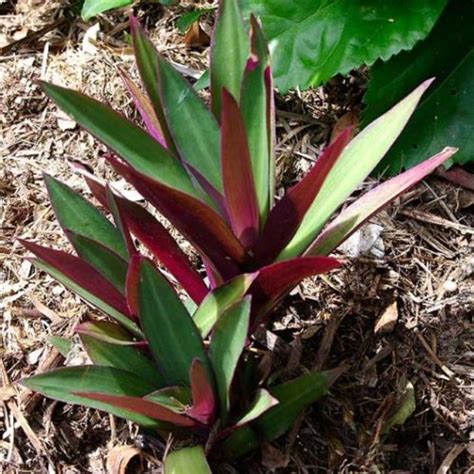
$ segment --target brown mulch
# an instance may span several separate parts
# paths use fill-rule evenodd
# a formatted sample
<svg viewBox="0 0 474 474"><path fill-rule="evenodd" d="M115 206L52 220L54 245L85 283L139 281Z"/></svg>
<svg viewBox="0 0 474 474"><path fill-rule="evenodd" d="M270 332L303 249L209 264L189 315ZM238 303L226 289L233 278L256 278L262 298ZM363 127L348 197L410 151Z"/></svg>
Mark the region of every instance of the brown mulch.
<svg viewBox="0 0 474 474"><path fill-rule="evenodd" d="M255 473L376 472L468 472L474 453L472 443L474 338L472 316L474 312L473 193L432 177L403 196L371 221L382 227L383 255L366 254L352 259L339 253L345 264L342 269L320 278L307 280L291 293L277 313L269 331L259 333L255 347L273 350L273 365L286 378L303 369L325 369L343 365L347 369L327 397L304 414L291 433L234 466L223 466L223 472ZM136 119L136 114L115 71L118 64L137 77L126 36L126 16L118 12L101 17L97 34L78 19L62 21L58 27L30 40L28 35L64 18L63 1L21 0L0 5L0 48L15 41L24 41L0 57L0 338L0 465L5 472L108 472L123 459L132 458L129 471L159 472L163 445L134 426L103 413L42 398L14 384L24 376L65 364L64 358L47 342L48 335L71 335L74 326L94 311L27 261L17 238L24 238L57 248L68 248L49 205L41 176L44 170L90 197L82 179L72 171L70 163L79 160L89 164L97 175L115 182L120 189L129 188L105 166L101 156L105 150L48 102L35 81L42 78L83 91ZM308 169L340 119L359 107L364 80L363 73L334 80L325 87L277 98L278 118L277 164L279 180L287 187ZM183 2L184 6L165 9L155 6L140 10L160 51L193 74L207 65L207 48L188 48L172 25L186 7L194 2ZM84 363L84 357L78 345L68 356L67 364ZM368 180L360 190L372 187L376 181ZM84 35L96 37L84 46ZM415 407L412 414L409 409L413 392Z"/></svg>

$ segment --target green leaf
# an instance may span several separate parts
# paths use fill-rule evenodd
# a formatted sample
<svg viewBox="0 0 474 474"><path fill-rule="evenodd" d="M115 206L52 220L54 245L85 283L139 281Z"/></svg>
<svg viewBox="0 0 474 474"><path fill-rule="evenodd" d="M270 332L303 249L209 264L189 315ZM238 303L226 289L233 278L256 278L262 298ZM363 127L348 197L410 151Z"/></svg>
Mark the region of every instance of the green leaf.
<svg viewBox="0 0 474 474"><path fill-rule="evenodd" d="M190 385L189 372L192 362L196 358L200 360L212 378L212 374L200 334L191 317L176 293L165 278L161 274L149 261L143 259L140 263L140 273L138 295L139 314L143 329L151 350L161 371L169 385Z"/></svg>
<svg viewBox="0 0 474 474"><path fill-rule="evenodd" d="M49 336L47 339L50 344L59 351L59 352L62 356L66 358L68 355L73 345L71 340L63 337L53 336Z"/></svg>
<svg viewBox="0 0 474 474"><path fill-rule="evenodd" d="M240 98L241 84L247 58L249 54L249 47L248 40L239 5L238 0L220 0L218 18L217 18L212 41L210 74L212 101L212 109L216 118L220 121L220 106L222 89L226 88L238 102Z"/></svg>
<svg viewBox="0 0 474 474"><path fill-rule="evenodd" d="M396 411L393 416L389 420L385 429L386 432L392 427L396 425L403 425L410 416L414 413L416 409L416 405L415 390L413 384L408 380L403 391L401 398Z"/></svg>
<svg viewBox="0 0 474 474"><path fill-rule="evenodd" d="M115 415L132 421L147 428L156 428L160 426L159 422L148 417L117 408L107 403L92 400L73 394L80 391L102 393L112 395L121 395L141 397L152 391L154 384L128 372L110 367L85 366L63 368L21 380L22 385L43 395L64 402L82 405L106 411Z"/></svg>
<svg viewBox="0 0 474 474"><path fill-rule="evenodd" d="M164 463L164 474L212 474L204 453L204 450L202 446L196 446L194 447L190 447L182 448L172 452L166 456Z"/></svg>
<svg viewBox="0 0 474 474"><path fill-rule="evenodd" d="M104 312L109 315L117 321L123 326L138 337L142 338L143 334L137 325L126 316L83 288L65 275L52 266L38 259L34 261L35 266L46 272L69 289Z"/></svg>
<svg viewBox="0 0 474 474"><path fill-rule="evenodd" d="M81 12L81 16L84 21L87 21L93 17L105 11L126 6L133 4L133 0L85 0Z"/></svg>
<svg viewBox="0 0 474 474"><path fill-rule="evenodd" d="M133 347L106 342L87 335L82 334L80 337L86 351L92 361L97 365L111 367L124 370L141 377L148 381L152 385L155 390L166 386L163 376L160 374L157 366L137 349Z"/></svg>
<svg viewBox="0 0 474 474"><path fill-rule="evenodd" d="M184 34L192 24L199 20L201 17L214 10L214 8L199 8L183 14L176 22L176 26L179 31Z"/></svg>
<svg viewBox="0 0 474 474"><path fill-rule="evenodd" d="M161 94L162 104L172 137L181 157L201 174L222 194L223 189L220 168L220 151L219 128L217 121L190 84L169 64L163 58L159 58L159 83Z"/></svg>
<svg viewBox="0 0 474 474"><path fill-rule="evenodd" d="M459 151L451 162L463 164L474 160L474 146L471 138L474 119L474 110L472 106L474 102L474 36L472 32L472 18L474 18L474 1L451 1L427 38L419 43L410 51L401 53L386 62L379 61L370 69L370 79L364 101L366 105L363 115L365 123L383 112L402 97L415 85L428 77L437 77L435 81L392 149L378 167L378 171L396 175L402 168L408 168L437 152L446 145L459 147Z"/></svg>
<svg viewBox="0 0 474 474"><path fill-rule="evenodd" d="M223 460L228 461L234 460L243 457L250 452L256 449L261 444L261 440L259 440L256 431L249 425L244 425L231 433L220 445L219 443L218 451L219 455Z"/></svg>
<svg viewBox="0 0 474 474"><path fill-rule="evenodd" d="M296 256L305 251L308 246L323 227L330 217L356 188L369 174L386 154L405 126L424 92L430 86L431 80L423 83L419 86L409 95L386 113L373 122L354 138L345 148L329 173L318 194L303 219L297 231L290 242L277 258L281 260Z"/></svg>
<svg viewBox="0 0 474 474"><path fill-rule="evenodd" d="M208 88L210 85L210 76L209 69L206 69L197 80L194 84L193 88L197 91Z"/></svg>
<svg viewBox="0 0 474 474"><path fill-rule="evenodd" d="M45 92L60 108L73 117L73 119L124 159L131 166L141 173L169 187L194 195L195 191L192 183L181 163L172 156L160 144L144 131L105 105L93 99L75 91L43 82L42 87Z"/></svg>
<svg viewBox="0 0 474 474"><path fill-rule="evenodd" d="M272 441L287 431L291 426L304 408L320 399L327 393L332 381L331 379L334 372L315 372L304 375L283 384L273 387L269 389L272 396L278 400L278 404L267 411L259 418L253 424L256 430L262 434L267 441Z"/></svg>
<svg viewBox="0 0 474 474"><path fill-rule="evenodd" d="M235 423L234 427L239 427L244 425L256 419L271 408L279 403L277 399L272 396L267 390L263 389L259 389L256 394L252 404L244 416Z"/></svg>
<svg viewBox="0 0 474 474"><path fill-rule="evenodd" d="M125 289L125 282L127 271L127 262L121 258L116 254L96 241L70 231L65 231L68 237L80 257L95 268L111 283L123 294Z"/></svg>
<svg viewBox="0 0 474 474"><path fill-rule="evenodd" d="M249 324L251 304L251 299L249 296L233 306L222 315L215 325L208 353L216 376L217 390L219 395L221 416L224 424L230 408L230 398L229 394L231 385L238 362L244 348L248 330Z"/></svg>
<svg viewBox="0 0 474 474"><path fill-rule="evenodd" d="M364 64L370 65L378 58L387 59L402 50L409 49L428 34L448 0L413 0L406 2L391 0L380 1L344 0L241 0L245 14L252 13L261 18L265 34L270 41L272 53L272 65L276 85L282 93L294 87L306 88L319 85L338 73L345 74L351 70Z"/></svg>
<svg viewBox="0 0 474 474"><path fill-rule="evenodd" d="M138 341L134 340L131 334L120 325L109 321L87 321L80 324L75 327L75 332L81 334L92 337L95 339L117 345L123 345L128 346L133 345L137 345L137 342L144 343L146 341Z"/></svg>
<svg viewBox="0 0 474 474"><path fill-rule="evenodd" d="M118 255L127 260L127 252L120 231L94 206L79 194L72 190L70 187L50 176L45 174L44 177L51 203L56 216L62 228L66 229L98 242Z"/></svg>
<svg viewBox="0 0 474 474"><path fill-rule="evenodd" d="M208 293L194 314L193 319L200 332L203 339L206 338L222 314L243 297L257 276L257 272L252 274L243 274L236 277Z"/></svg>

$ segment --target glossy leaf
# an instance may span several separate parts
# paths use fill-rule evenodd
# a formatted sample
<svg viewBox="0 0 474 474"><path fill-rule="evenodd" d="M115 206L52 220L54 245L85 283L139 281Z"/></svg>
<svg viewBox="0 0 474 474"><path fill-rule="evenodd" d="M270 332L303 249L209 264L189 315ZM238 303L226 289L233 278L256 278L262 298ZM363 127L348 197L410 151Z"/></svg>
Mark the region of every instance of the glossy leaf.
<svg viewBox="0 0 474 474"><path fill-rule="evenodd" d="M279 403L277 399L270 394L267 390L263 389L259 389L256 394L254 399L251 405L244 416L238 420L232 428L232 429L243 426L260 417L264 413L268 411L271 408Z"/></svg>
<svg viewBox="0 0 474 474"><path fill-rule="evenodd" d="M473 74L474 66L474 36L472 32L472 18L474 18L474 1L450 1L427 38L421 41L410 51L403 51L386 62L379 61L372 66L364 100L365 106L363 113L364 122L368 123L406 95L415 86L428 77L437 77L435 81L397 142L377 168L378 172L392 175L404 168L409 168L447 145L458 147L459 151L446 165L452 162L461 164L474 160L474 149L471 138L471 131L474 115L472 104L474 100Z"/></svg>
<svg viewBox="0 0 474 474"><path fill-rule="evenodd" d="M268 311L279 302L280 298L287 294L291 289L305 278L328 272L339 267L340 263L335 259L327 257L300 257L276 263L266 266L259 270L258 276L248 291L252 296L253 305L251 331L259 324L261 323L263 318L268 316Z"/></svg>
<svg viewBox="0 0 474 474"><path fill-rule="evenodd" d="M138 171L166 185L192 195L196 192L190 179L182 165L163 147L144 131L105 105L91 98L72 90L42 82L43 90L62 110L71 115L73 119L110 148Z"/></svg>
<svg viewBox="0 0 474 474"><path fill-rule="evenodd" d="M84 21L89 21L93 17L99 14L109 10L118 8L130 5L133 3L133 0L84 0L81 12L81 16Z"/></svg>
<svg viewBox="0 0 474 474"><path fill-rule="evenodd" d="M245 28L241 14L238 0L220 0L218 15L216 21L211 47L211 58L210 75L212 99L212 109L216 118L220 119L221 115L221 96L223 88L227 89L238 102L240 98L241 83L249 51L248 37Z"/></svg>
<svg viewBox="0 0 474 474"><path fill-rule="evenodd" d="M161 130L161 125L158 119L151 103L147 97L142 93L140 89L121 68L119 70L120 75L145 125L146 129L151 136L163 146L166 148L166 143Z"/></svg>
<svg viewBox="0 0 474 474"><path fill-rule="evenodd" d="M136 335L140 336L141 332L134 322L130 320L130 314L124 298L115 288L92 267L81 259L67 253L39 246L40 245L20 240L23 246L36 255L37 259L34 260L35 266L45 271L74 292L83 298L111 316Z"/></svg>
<svg viewBox="0 0 474 474"><path fill-rule="evenodd" d="M191 392L188 387L173 386L175 387L166 387L146 395L145 399L152 401L168 408L177 413L182 414L186 412L187 407L192 403Z"/></svg>
<svg viewBox="0 0 474 474"><path fill-rule="evenodd" d="M451 148L446 148L445 150L405 172L379 185L366 193L345 209L319 234L315 241L308 250L307 254L314 255L327 255L338 246L374 214L402 193L421 180L453 155L458 150Z"/></svg>
<svg viewBox="0 0 474 474"><path fill-rule="evenodd" d="M197 426L195 421L182 415L178 414L166 407L154 402L138 397L109 394L105 394L97 392L87 392L82 391L74 393L78 396L91 400L108 404L116 408L157 420L163 422L170 423L178 427L186 427L191 428Z"/></svg>
<svg viewBox="0 0 474 474"><path fill-rule="evenodd" d="M164 277L153 266L149 261L143 259L140 264L140 277L138 289L139 314L143 329L150 348L166 380L169 385L190 385L189 372L193 360L197 358L202 362L209 376L212 374L200 334L188 312L173 289Z"/></svg>
<svg viewBox="0 0 474 474"><path fill-rule="evenodd" d="M100 366L115 367L115 368L125 370L133 374L139 375L152 384L154 390L164 387L165 383L163 376L159 372L158 367L135 347L120 345L104 341L88 335L82 334L80 337L86 351L93 363Z"/></svg>
<svg viewBox="0 0 474 474"><path fill-rule="evenodd" d="M333 213L368 175L380 161L400 134L413 112L421 97L432 81L428 80L423 83L401 102L368 126L347 145L328 175L318 195L311 205L295 235L278 257L281 260L300 254L306 249Z"/></svg>
<svg viewBox="0 0 474 474"><path fill-rule="evenodd" d="M245 257L245 250L227 225L216 212L200 201L186 194L162 185L156 181L152 181L109 155L108 160L117 171L135 186L137 190L162 212L178 229L184 236L194 244L198 251L207 257L217 268L220 273L224 273L227 279L239 272L235 262L242 262Z"/></svg>
<svg viewBox="0 0 474 474"><path fill-rule="evenodd" d="M269 180L270 172L273 171L270 165L272 149L269 139L269 130L272 126L268 110L269 104L273 91L267 89L266 78L266 70L269 64L269 54L265 39L256 19L252 15L251 20L251 56L247 61L243 78L240 105L242 116L245 126L247 135L252 168L252 172L255 188L260 218L263 222L266 218L270 207Z"/></svg>
<svg viewBox="0 0 474 474"><path fill-rule="evenodd" d="M208 353L216 376L217 389L220 402L221 419L225 423L230 407L230 389L236 368L246 342L249 324L251 302L250 297L245 297L241 302L237 303L224 313L219 319L215 325Z"/></svg>
<svg viewBox="0 0 474 474"><path fill-rule="evenodd" d="M127 254L120 232L102 213L88 201L69 187L45 173L44 178L47 188L51 204L61 227L100 243L126 260Z"/></svg>
<svg viewBox="0 0 474 474"><path fill-rule="evenodd" d="M122 394L130 396L141 397L153 390L153 384L138 376L122 370L109 367L87 366L78 366L74 367L62 368L53 371L27 378L22 380L21 384L48 397L64 402L78 404L106 411L115 415L132 421L148 428L158 428L160 424L150 417L121 408L102 401L93 400L77 394L77 392L85 392L94 391L112 395Z"/></svg>
<svg viewBox="0 0 474 474"><path fill-rule="evenodd" d="M272 54L272 65L277 88L282 94L289 89L298 87L304 89L310 86L318 86L337 74L346 74L352 69L364 65L369 65L379 58L385 60L402 50L410 49L428 34L447 3L447 0L412 0L408 3L391 0L370 3L359 0L241 0L245 12L251 12L261 19L264 31L271 44Z"/></svg>
<svg viewBox="0 0 474 474"><path fill-rule="evenodd" d="M234 431L218 445L216 451L223 460L230 461L235 460L243 457L257 448L262 443L255 430L249 425L244 425Z"/></svg>
<svg viewBox="0 0 474 474"><path fill-rule="evenodd" d="M259 214L251 163L245 127L237 102L225 88L222 93L221 113L221 163L226 206L233 231L245 248L250 249L255 245L259 230Z"/></svg>
<svg viewBox="0 0 474 474"><path fill-rule="evenodd" d="M344 148L350 140L352 129L348 128L341 133L323 152L315 164L304 178L289 190L285 194L276 204L271 211L264 228L256 249L256 258L259 264L267 264L272 262L283 249L293 236L319 192L327 176Z"/></svg>
<svg viewBox="0 0 474 474"><path fill-rule="evenodd" d="M252 274L243 274L234 278L210 292L209 292L196 311L193 316L193 320L200 331L203 339L207 337L214 326L223 313L240 300L246 293L250 286L257 276L257 272Z"/></svg>
<svg viewBox="0 0 474 474"><path fill-rule="evenodd" d="M219 127L215 118L189 83L170 64L160 57L158 61L159 75L159 82L162 104L171 134L182 159L200 172L205 179L219 192L223 191L220 169L219 142Z"/></svg>
<svg viewBox="0 0 474 474"><path fill-rule="evenodd" d="M164 226L150 213L140 205L115 195L116 205L122 218L129 229L160 263L164 265L183 287L195 302L201 302L208 291L197 271L192 266L190 261ZM85 176L88 185L96 198L105 205L109 205L106 199L104 186L90 176Z"/></svg>
<svg viewBox="0 0 474 474"><path fill-rule="evenodd" d="M86 321L76 326L74 330L77 333L81 335L85 335L96 339L102 341L117 345L123 345L127 346L134 345L142 345L147 344L142 340L137 340L126 330L121 325L108 321Z"/></svg>
<svg viewBox="0 0 474 474"><path fill-rule="evenodd" d="M140 75L146 91L150 99L156 117L160 125L160 130L167 147L174 154L175 148L168 127L162 106L159 88L158 73L158 55L155 48L135 17L131 14L130 19L130 25L135 56Z"/></svg>
<svg viewBox="0 0 474 474"><path fill-rule="evenodd" d="M267 441L271 441L283 434L289 429L304 408L315 402L327 394L329 388L340 373L340 369L334 369L334 371L322 372L314 372L306 374L288 382L271 388L270 394L278 400L278 404L273 407L256 420L253 426Z"/></svg>
<svg viewBox="0 0 474 474"><path fill-rule="evenodd" d="M193 404L186 412L188 416L204 424L211 424L215 416L216 404L214 393L213 384L209 381L208 374L199 359L195 359L192 363L190 371L190 379Z"/></svg>
<svg viewBox="0 0 474 474"><path fill-rule="evenodd" d="M125 286L125 280L127 269L127 262L104 246L93 240L70 231L66 230L65 232L79 256L93 267L108 281L123 294Z"/></svg>
<svg viewBox="0 0 474 474"><path fill-rule="evenodd" d="M193 447L185 447L172 452L167 455L164 462L164 474L212 474L209 466L202 446L195 446Z"/></svg>

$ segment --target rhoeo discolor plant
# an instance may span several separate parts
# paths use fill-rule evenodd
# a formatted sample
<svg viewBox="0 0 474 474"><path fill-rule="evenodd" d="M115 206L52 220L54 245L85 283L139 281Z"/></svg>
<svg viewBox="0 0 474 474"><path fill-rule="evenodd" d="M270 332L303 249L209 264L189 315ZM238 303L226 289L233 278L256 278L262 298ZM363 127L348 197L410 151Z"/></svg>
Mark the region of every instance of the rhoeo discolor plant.
<svg viewBox="0 0 474 474"><path fill-rule="evenodd" d="M99 408L136 422L165 436L172 431L177 438L197 440L196 446L169 455L168 472L192 472L175 467L189 459L206 469L203 449L233 456L243 454L263 440L271 440L283 433L305 406L323 395L336 375L307 373L296 380L265 388L251 370L254 360L243 350L256 326L264 322L272 307L303 278L332 270L340 263L327 255L378 210L450 157L456 151L450 147L414 168L370 190L332 219L332 215L383 157L405 125L430 81L426 82L351 140L352 130L345 130L327 147L306 176L275 203L273 92L267 46L256 18L251 18L248 34L236 0L221 0L211 50L211 108L207 107L188 82L159 55L135 19L131 18L133 45L145 93L123 72L119 72L143 119L142 128L98 101L68 89L43 82L44 92L112 151L104 158L195 247L204 268L196 268L162 224L146 208L117 194L110 186L84 172L89 188L111 219L82 196L49 175L45 180L55 213L77 255L23 242L35 256L35 264L112 318L114 322L89 321L76 328L94 366L66 368L27 379L24 384L52 398ZM196 307L188 312L158 268L158 263L187 294ZM145 247L154 260L144 259L136 242Z"/></svg>
<svg viewBox="0 0 474 474"><path fill-rule="evenodd" d="M70 240L81 258L109 280L124 272L130 239L122 234L127 228L174 277L198 305L211 288L215 288L242 273L260 272L248 290L252 297L251 331L263 321L274 304L302 279L334 268L339 264L326 256L379 209L425 176L451 156L456 150L448 148L418 166L371 190L330 220L333 214L379 162L399 135L431 81L424 82L407 97L353 138L350 129L343 131L325 150L307 174L278 201L274 202L274 119L272 82L267 46L257 20L251 17L248 35L236 0L221 1L211 49L211 109L207 107L191 86L155 49L135 19L130 18L136 59L146 94L122 71L122 77L142 117L145 128L136 125L105 105L77 92L43 82L44 92L77 121L112 150L105 158L117 172L125 178L192 243L202 260L207 276L207 285L161 224L145 209L119 196L115 197L106 186L90 177L86 178L94 195L114 217L115 228L94 208L66 187L49 179L48 186L53 206L60 222L70 235ZM94 287L90 293L103 304L104 293ZM78 286L78 275L64 275ZM108 257L97 258L98 249ZM49 263L56 273L65 274Z"/></svg>
<svg viewBox="0 0 474 474"><path fill-rule="evenodd" d="M82 344L94 365L67 367L31 377L21 382L26 386L54 399L100 409L137 423L167 440L169 434L173 434L177 444L184 443L185 448L176 450L165 459L165 472L178 474L210 472L204 453L214 453L226 459L232 459L247 453L262 441L271 441L286 431L306 406L322 397L341 370L307 373L295 379L265 388L255 359L244 352L250 320L250 296L242 297L243 290L253 275L242 275L208 294L199 307L193 318L171 285L153 263L140 255L134 253L128 266L125 291L131 315L127 330L120 324L104 321L89 321L75 327ZM210 320L214 320L212 336L208 337ZM29 249L36 251L34 244L26 244Z"/></svg>

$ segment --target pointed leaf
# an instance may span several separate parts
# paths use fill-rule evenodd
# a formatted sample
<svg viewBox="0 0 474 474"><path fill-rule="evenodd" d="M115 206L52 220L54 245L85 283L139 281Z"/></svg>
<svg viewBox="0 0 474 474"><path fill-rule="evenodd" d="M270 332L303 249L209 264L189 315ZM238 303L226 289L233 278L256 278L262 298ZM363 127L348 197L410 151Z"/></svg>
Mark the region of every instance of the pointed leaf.
<svg viewBox="0 0 474 474"><path fill-rule="evenodd" d="M272 441L287 431L298 417L304 408L315 402L327 394L329 388L341 373L340 369L333 369L335 370L324 372L315 372L304 375L285 383L271 388L270 394L278 400L278 404L266 412L252 424L258 432L262 434L267 441Z"/></svg>
<svg viewBox="0 0 474 474"><path fill-rule="evenodd" d="M336 248L374 214L402 193L421 180L453 155L458 150L454 148L445 148L443 151L405 172L379 185L370 191L366 193L345 209L319 234L314 243L309 248L307 253L311 255L326 255Z"/></svg>
<svg viewBox="0 0 474 474"><path fill-rule="evenodd" d="M119 68L120 75L144 123L149 134L164 147L166 148L166 143L161 130L161 126L151 103L142 93L140 89L123 70Z"/></svg>
<svg viewBox="0 0 474 474"><path fill-rule="evenodd" d="M179 427L196 427L196 421L178 414L166 407L154 402L149 401L143 398L129 396L106 394L95 392L76 391L74 394L83 398L100 402L105 403L122 410L141 415L164 422L172 424Z"/></svg>
<svg viewBox="0 0 474 474"><path fill-rule="evenodd" d="M230 389L237 365L244 348L247 336L250 314L250 309L251 301L250 297L245 297L242 301L234 305L222 315L215 325L208 353L216 376L217 390L219 395L221 416L224 424L230 408Z"/></svg>
<svg viewBox="0 0 474 474"><path fill-rule="evenodd" d="M114 195L117 207L123 221L130 230L160 263L164 265L183 287L193 300L200 303L208 291L197 271L193 268L191 263L174 239L162 224L142 206L118 196ZM105 198L105 188L90 176L85 176L88 185L96 198L102 203Z"/></svg>
<svg viewBox="0 0 474 474"><path fill-rule="evenodd" d="M245 127L240 112L238 104L226 89L223 89L222 95L221 134L221 164L226 205L233 231L247 249L252 248L255 244L259 230L259 215L254 183Z"/></svg>
<svg viewBox="0 0 474 474"><path fill-rule="evenodd" d="M270 308L277 304L280 299L288 293L291 289L305 278L327 272L339 267L340 263L335 259L327 257L299 257L297 258L280 262L264 267L259 270L259 274L249 290L249 294L251 294L253 303L251 331L258 325L262 323L262 318L266 317Z"/></svg>
<svg viewBox="0 0 474 474"><path fill-rule="evenodd" d="M51 203L56 216L62 228L95 240L116 253L123 258L127 259L127 253L122 240L120 233L102 213L88 201L69 187L45 173L44 178Z"/></svg>
<svg viewBox="0 0 474 474"><path fill-rule="evenodd" d="M217 449L220 457L224 460L229 461L241 458L258 447L261 443L261 441L258 437L256 431L249 425L244 425L231 433L223 442L219 444Z"/></svg>
<svg viewBox="0 0 474 474"><path fill-rule="evenodd" d="M120 394L139 397L143 396L153 390L153 384L140 377L125 371L109 367L87 366L78 366L74 367L62 368L22 380L21 384L48 397L68 403L78 404L106 411L115 415L135 422L142 426L150 428L157 428L160 424L151 418L102 402L86 398L76 394L76 392L86 391L96 391L106 394L116 395Z"/></svg>
<svg viewBox="0 0 474 474"><path fill-rule="evenodd" d="M317 196L328 174L331 170L342 151L351 138L351 127L339 134L335 141L326 148L308 174L298 183L290 189L272 209L266 223L256 249L256 259L261 264L267 264L272 262L294 235L306 213Z"/></svg>
<svg viewBox="0 0 474 474"><path fill-rule="evenodd" d="M236 277L208 293L194 314L193 319L200 332L203 339L207 337L217 321L225 311L226 311L245 295L250 286L257 276L257 272L252 274L243 274Z"/></svg>
<svg viewBox="0 0 474 474"><path fill-rule="evenodd" d="M181 448L168 454L165 459L164 464L164 474L212 474L211 470L207 462L205 454L202 446L191 447Z"/></svg>
<svg viewBox="0 0 474 474"><path fill-rule="evenodd" d="M190 377L193 405L186 412L188 416L204 424L211 424L215 416L216 402L212 385L209 381L206 371L199 359L195 359L192 363L190 371Z"/></svg>
<svg viewBox="0 0 474 474"><path fill-rule="evenodd" d="M33 243L20 240L21 244L38 257L34 262L35 266L45 271L63 284L71 290L115 319L126 328L139 337L142 335L140 330L134 322L130 320L130 314L124 298L117 290L90 265L78 258L64 252L46 248Z"/></svg>
<svg viewBox="0 0 474 474"><path fill-rule="evenodd" d="M133 0L85 0L82 7L81 12L81 16L83 20L87 22L93 17L99 14L109 10L118 8L130 5L133 3Z"/></svg>
<svg viewBox="0 0 474 474"><path fill-rule="evenodd" d="M135 56L140 75L146 91L150 99L156 117L160 125L160 130L168 149L175 153L174 143L170 134L162 106L159 88L158 73L158 55L155 48L135 17L132 14L129 19Z"/></svg>
<svg viewBox="0 0 474 474"><path fill-rule="evenodd" d="M186 408L192 403L190 388L186 387L175 386L173 387L166 387L149 394L144 397L146 399L164 406L177 413L182 414L186 412Z"/></svg>
<svg viewBox="0 0 474 474"><path fill-rule="evenodd" d="M163 107L171 134L182 159L198 170L202 175L218 192L222 193L223 189L220 168L219 141L219 129L217 121L190 84L167 62L160 56L158 60L159 74L159 83Z"/></svg>
<svg viewBox="0 0 474 474"><path fill-rule="evenodd" d="M219 10L212 39L210 76L212 99L212 108L216 118L220 118L221 99L222 89L226 88L238 102L239 100L242 79L246 61L249 53L249 48L247 35L240 10L238 0L220 0L219 5Z"/></svg>
<svg viewBox="0 0 474 474"><path fill-rule="evenodd" d="M67 357L73 345L72 341L70 339L62 337L54 336L48 336L47 340L52 346L58 350L61 355L65 358Z"/></svg>
<svg viewBox="0 0 474 474"><path fill-rule="evenodd" d="M72 116L74 120L120 156L138 171L171 187L190 194L196 193L190 178L180 162L173 157L169 152L144 131L129 121L124 117L98 101L72 90L42 82L42 87L45 93L64 111Z"/></svg>
<svg viewBox="0 0 474 474"><path fill-rule="evenodd" d="M173 289L164 277L154 267L149 261L142 259L140 266L140 278L138 289L139 314L143 329L150 348L165 378L170 385L189 385L189 370L194 359L198 358L203 364L209 376L211 376L211 372L200 334L188 312Z"/></svg>
<svg viewBox="0 0 474 474"><path fill-rule="evenodd" d="M256 419L271 408L279 403L277 399L272 396L267 390L263 389L259 389L256 394L252 404L245 415L240 419L236 423L231 429L236 429L234 428L240 427Z"/></svg>
<svg viewBox="0 0 474 474"><path fill-rule="evenodd" d="M79 334L88 336L106 342L117 345L133 346L134 345L144 345L147 343L142 340L137 340L127 331L120 325L109 321L87 321L80 324L75 327L74 331Z"/></svg>
<svg viewBox="0 0 474 474"><path fill-rule="evenodd" d="M93 363L100 366L113 367L127 371L133 374L136 374L148 381L152 385L154 390L164 387L166 385L163 377L159 372L158 367L135 347L114 344L83 334L80 337L86 351Z"/></svg>
<svg viewBox="0 0 474 474"><path fill-rule="evenodd" d="M424 92L431 85L432 79L423 83L402 101L367 127L347 145L326 179L318 195L307 212L298 230L290 242L277 258L281 260L301 254L305 250L333 213L368 175L383 157L395 141L405 126Z"/></svg>
<svg viewBox="0 0 474 474"><path fill-rule="evenodd" d="M270 170L270 157L272 152L269 140L269 130L272 124L269 120L268 107L273 91L267 88L265 73L269 63L269 54L266 42L258 22L252 14L250 35L251 45L251 56L247 61L243 79L240 103L242 117L245 125L252 167L252 173L254 180L260 219L264 222L270 208L269 182Z"/></svg>
<svg viewBox="0 0 474 474"><path fill-rule="evenodd" d="M65 232L79 256L93 267L109 282L121 293L124 294L126 271L127 273L127 262L104 246L93 240L68 230Z"/></svg>
<svg viewBox="0 0 474 474"><path fill-rule="evenodd" d="M208 258L220 273L224 273L226 280L239 272L235 262L242 262L245 257L245 250L224 221L209 207L200 201L186 194L162 185L156 181L152 181L109 155L108 160L117 171L136 187L139 192L156 207L177 227L180 232L196 246L197 250Z"/></svg>

